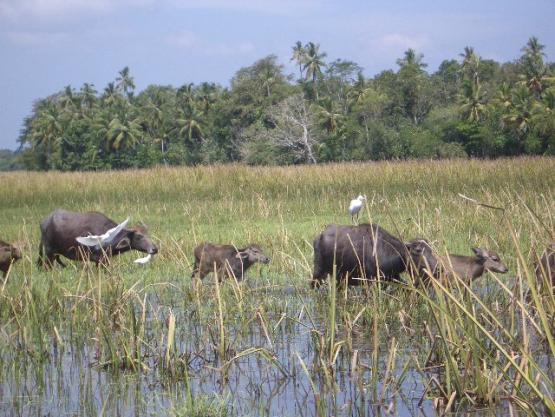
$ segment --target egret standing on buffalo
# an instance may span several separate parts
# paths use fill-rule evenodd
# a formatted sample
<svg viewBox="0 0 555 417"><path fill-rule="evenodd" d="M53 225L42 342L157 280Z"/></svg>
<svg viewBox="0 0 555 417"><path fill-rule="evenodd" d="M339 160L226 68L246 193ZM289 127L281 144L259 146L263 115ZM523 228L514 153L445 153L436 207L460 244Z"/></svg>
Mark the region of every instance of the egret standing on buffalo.
<svg viewBox="0 0 555 417"><path fill-rule="evenodd" d="M361 209L363 205L363 202L367 199L366 195L360 195L355 199L354 199L350 202L349 211L349 212L354 223L354 217L356 214L356 221L358 224L358 214Z"/></svg>

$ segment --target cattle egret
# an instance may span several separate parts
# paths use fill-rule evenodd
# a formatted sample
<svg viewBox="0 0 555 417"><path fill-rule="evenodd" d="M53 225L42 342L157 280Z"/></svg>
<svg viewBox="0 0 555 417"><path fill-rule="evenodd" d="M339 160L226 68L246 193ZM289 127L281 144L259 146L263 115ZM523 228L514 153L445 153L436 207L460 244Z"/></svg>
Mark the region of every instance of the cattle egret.
<svg viewBox="0 0 555 417"><path fill-rule="evenodd" d="M152 258L152 254L149 254L145 257L136 259L134 262L135 263L140 265L144 265L150 262Z"/></svg>
<svg viewBox="0 0 555 417"><path fill-rule="evenodd" d="M102 235L92 235L77 237L76 240L80 244L91 247L104 247L110 245L115 237L125 228L130 219L129 216L127 219L118 225L108 230Z"/></svg>
<svg viewBox="0 0 555 417"><path fill-rule="evenodd" d="M358 222L358 214L361 209L363 205L363 203L366 199L366 195L360 195L355 199L354 199L350 202L349 211L351 215L352 220L354 221L354 217L356 214L356 218Z"/></svg>

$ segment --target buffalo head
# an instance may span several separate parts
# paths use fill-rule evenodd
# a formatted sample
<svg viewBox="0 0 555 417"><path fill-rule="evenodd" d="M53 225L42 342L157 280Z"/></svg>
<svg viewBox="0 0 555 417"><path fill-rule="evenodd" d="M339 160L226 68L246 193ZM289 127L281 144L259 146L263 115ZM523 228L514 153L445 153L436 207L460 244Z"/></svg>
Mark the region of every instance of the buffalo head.
<svg viewBox="0 0 555 417"><path fill-rule="evenodd" d="M264 254L260 246L256 245L251 245L237 253L236 257L241 259L246 260L250 263L260 262L266 264L270 263L270 258Z"/></svg>
<svg viewBox="0 0 555 417"><path fill-rule="evenodd" d="M119 241L116 246L116 249L123 251L130 249L133 249L145 253L152 255L156 254L158 251L157 247L148 236L146 228L142 226L139 226L132 229L124 229L122 238Z"/></svg>

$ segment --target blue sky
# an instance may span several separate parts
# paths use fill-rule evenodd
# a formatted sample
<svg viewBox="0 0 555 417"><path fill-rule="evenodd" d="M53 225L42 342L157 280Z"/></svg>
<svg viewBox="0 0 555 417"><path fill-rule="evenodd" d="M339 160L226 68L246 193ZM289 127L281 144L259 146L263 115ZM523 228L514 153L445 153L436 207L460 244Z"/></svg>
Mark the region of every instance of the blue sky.
<svg viewBox="0 0 555 417"><path fill-rule="evenodd" d="M100 92L124 66L129 66L139 91L151 84L179 86L188 82L214 81L226 86L237 70L269 54L276 54L291 74L297 70L289 61L292 46L297 40L318 42L330 61L339 58L355 61L364 68L366 76L372 76L384 69L396 68L395 62L409 46L422 53L430 71L434 71L443 59L456 58L466 45L473 46L482 57L504 61L515 60L529 37L535 35L545 45L549 61L555 60L555 0L521 1L410 1L390 0L367 1L359 0L110 0L0 0L0 148L14 148L24 117L30 114L33 101L58 91L68 84L78 89L85 82L93 83Z"/></svg>

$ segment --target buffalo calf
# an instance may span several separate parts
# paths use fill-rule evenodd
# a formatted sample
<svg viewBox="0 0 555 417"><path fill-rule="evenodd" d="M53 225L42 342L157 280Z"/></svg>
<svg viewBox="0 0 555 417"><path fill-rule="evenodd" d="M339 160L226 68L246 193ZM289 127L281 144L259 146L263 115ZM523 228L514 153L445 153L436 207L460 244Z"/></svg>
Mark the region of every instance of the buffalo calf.
<svg viewBox="0 0 555 417"><path fill-rule="evenodd" d="M457 276L467 283L480 277L486 271L501 273L507 273L508 269L496 252L490 250L479 248L471 248L476 256L467 256L451 254L447 256L440 256L434 253L429 243L426 240L422 239L414 242L410 248L410 252L413 264L416 270L415 274L421 282L426 283L430 276L450 278Z"/></svg>
<svg viewBox="0 0 555 417"><path fill-rule="evenodd" d="M224 245L209 243L204 243L194 248L194 256L195 260L192 275L194 277L198 274L198 278L202 279L211 272L216 271L219 282L224 277L234 277L238 280L242 280L246 272L254 263L259 262L266 264L270 262L270 258L266 256L258 245L250 245L243 249L239 249L232 245Z"/></svg>
<svg viewBox="0 0 555 417"><path fill-rule="evenodd" d="M552 291L555 292L555 242L552 242L544 251L535 265L535 273L537 280L540 284L545 282L552 287Z"/></svg>
<svg viewBox="0 0 555 417"><path fill-rule="evenodd" d="M0 240L0 269L5 277L11 265L22 257L20 250L12 245Z"/></svg>

